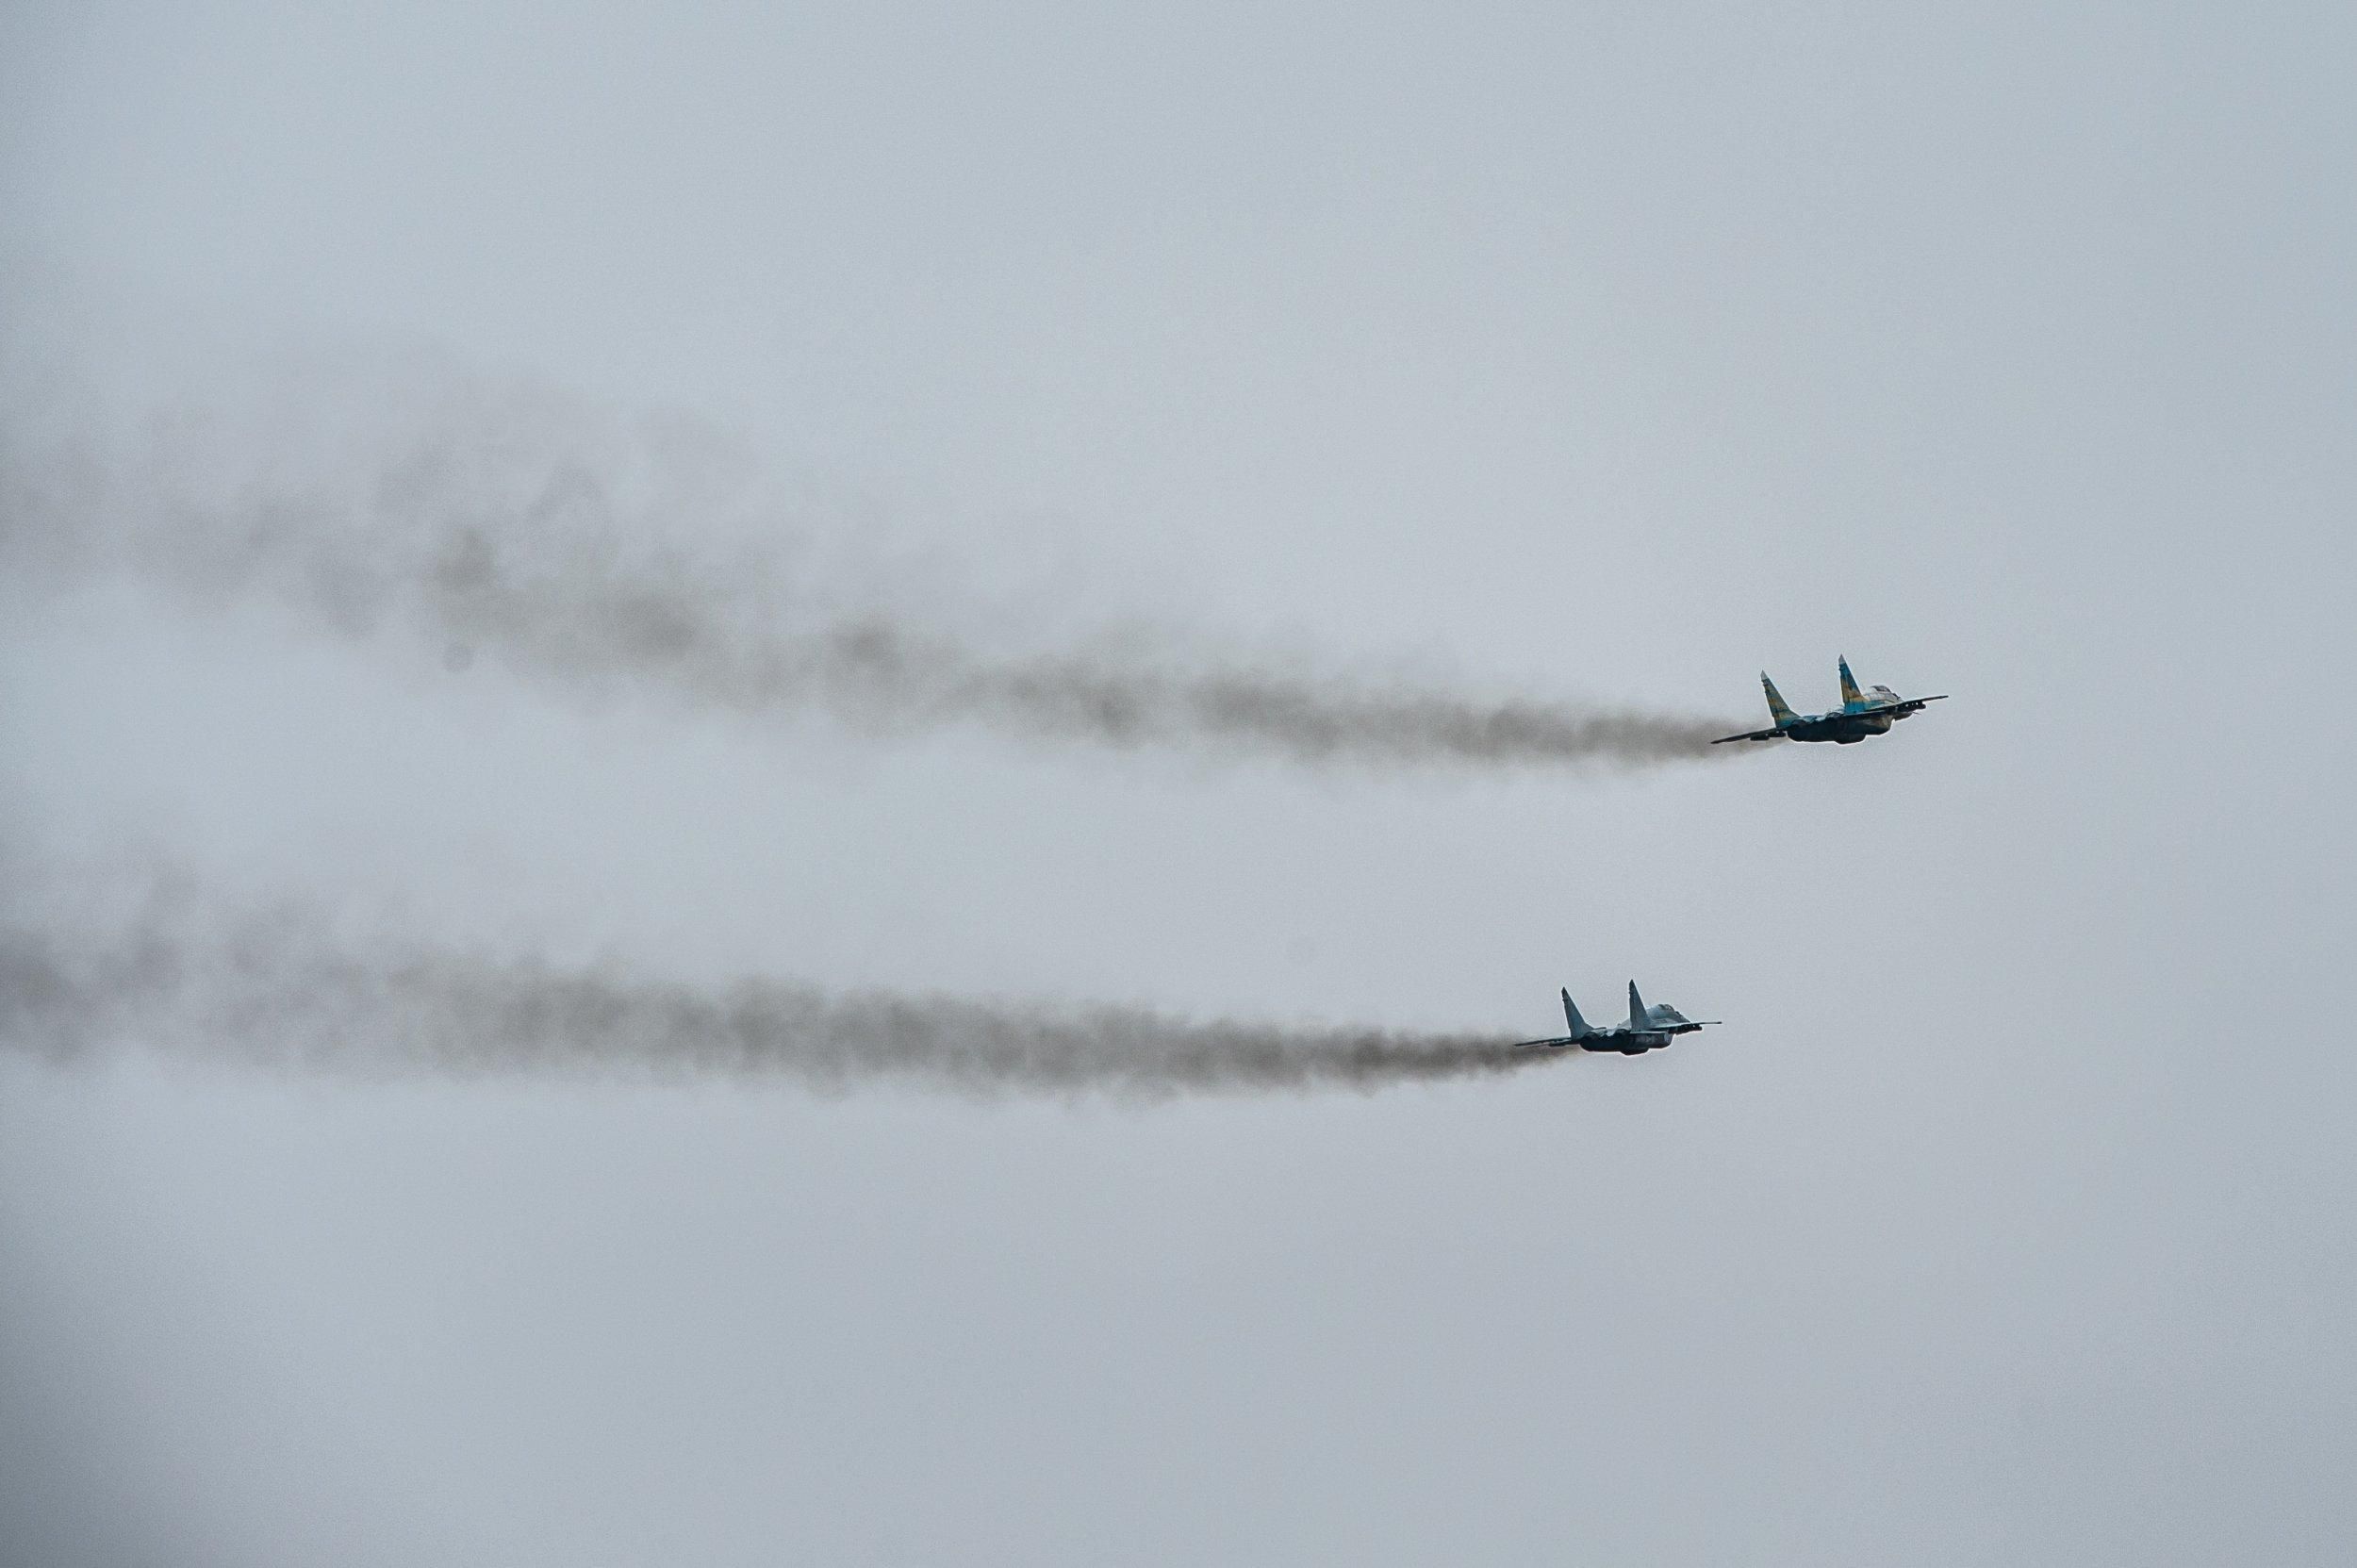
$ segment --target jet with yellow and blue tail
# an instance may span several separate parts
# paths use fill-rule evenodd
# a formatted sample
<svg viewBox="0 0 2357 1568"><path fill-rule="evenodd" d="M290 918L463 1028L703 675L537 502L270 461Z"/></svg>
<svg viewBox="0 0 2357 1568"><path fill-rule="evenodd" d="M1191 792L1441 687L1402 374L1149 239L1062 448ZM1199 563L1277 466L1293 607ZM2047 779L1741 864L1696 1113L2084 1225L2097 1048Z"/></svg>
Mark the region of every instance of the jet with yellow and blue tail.
<svg viewBox="0 0 2357 1568"><path fill-rule="evenodd" d="M1893 724L1919 712L1930 702L1945 700L1944 694L1904 700L1887 686L1876 685L1860 691L1843 656L1838 661L1843 705L1830 712L1809 715L1796 714L1785 703L1772 679L1763 670L1761 680L1774 727L1719 738L1712 744L1783 739L1849 745L1889 731Z"/></svg>
<svg viewBox="0 0 2357 1568"><path fill-rule="evenodd" d="M1629 1017L1625 1023L1603 1026L1591 1025L1581 1015L1566 988L1561 993L1568 1035L1519 1042L1516 1049L1571 1049L1635 1055L1669 1046L1679 1035L1696 1032L1717 1020L1690 1020L1667 1003L1646 1005L1632 980L1628 988Z"/></svg>

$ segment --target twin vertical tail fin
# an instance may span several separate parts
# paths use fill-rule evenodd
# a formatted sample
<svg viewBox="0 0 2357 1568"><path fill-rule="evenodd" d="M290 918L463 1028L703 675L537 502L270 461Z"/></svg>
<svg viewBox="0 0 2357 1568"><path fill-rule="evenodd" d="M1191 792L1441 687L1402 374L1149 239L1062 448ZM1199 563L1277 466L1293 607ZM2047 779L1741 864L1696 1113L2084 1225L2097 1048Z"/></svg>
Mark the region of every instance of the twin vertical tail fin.
<svg viewBox="0 0 2357 1568"><path fill-rule="evenodd" d="M1768 706L1773 721L1780 727L1793 720L1796 717L1786 703L1770 677L1763 670L1761 678Z"/></svg>
<svg viewBox="0 0 2357 1568"><path fill-rule="evenodd" d="M1568 1032L1572 1038L1577 1039L1591 1033L1591 1028L1581 1016L1566 987L1561 993Z"/></svg>
<svg viewBox="0 0 2357 1568"><path fill-rule="evenodd" d="M1854 709L1864 705L1865 699L1846 661L1846 655L1838 659L1839 681L1842 698L1845 707Z"/></svg>
<svg viewBox="0 0 2357 1568"><path fill-rule="evenodd" d="M1649 1025L1649 1015L1645 1005L1642 1001L1636 983L1632 981L1628 985L1629 1027L1633 1030L1643 1030Z"/></svg>

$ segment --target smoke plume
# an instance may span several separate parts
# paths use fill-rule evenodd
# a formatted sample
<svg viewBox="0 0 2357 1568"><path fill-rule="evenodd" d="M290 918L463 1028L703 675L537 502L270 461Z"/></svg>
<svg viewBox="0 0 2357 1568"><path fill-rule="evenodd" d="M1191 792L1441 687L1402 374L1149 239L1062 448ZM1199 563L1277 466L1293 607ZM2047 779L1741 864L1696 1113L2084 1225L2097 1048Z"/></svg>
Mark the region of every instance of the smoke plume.
<svg viewBox="0 0 2357 1568"><path fill-rule="evenodd" d="M615 965L568 971L538 962L380 939L336 939L319 915L295 912L235 919L150 912L105 934L20 924L0 929L0 1047L63 1063L141 1045L173 1059L356 1079L557 1075L598 1080L781 1081L830 1093L888 1082L972 1094L1102 1095L1124 1099L1343 1088L1368 1092L1393 1084L1501 1074L1552 1058L1494 1036L1185 1020L1121 1007L1076 1007L864 991L838 994L758 979L709 988L635 975Z"/></svg>
<svg viewBox="0 0 2357 1568"><path fill-rule="evenodd" d="M535 399L445 396L423 416L350 417L337 429L282 415L253 431L196 419L155 421L130 442L10 440L0 452L0 556L22 580L122 573L207 602L270 599L319 628L357 637L395 629L459 670L487 657L537 683L580 695L628 691L751 718L817 711L871 734L973 724L1008 736L1128 750L1165 749L1343 767L1644 767L1725 756L1708 743L1728 726L1700 718L1324 672L1296 660L1224 654L1134 630L1027 651L1020 616L977 637L942 629L977 607L849 602L748 487L749 464L723 442L679 425L629 425Z"/></svg>

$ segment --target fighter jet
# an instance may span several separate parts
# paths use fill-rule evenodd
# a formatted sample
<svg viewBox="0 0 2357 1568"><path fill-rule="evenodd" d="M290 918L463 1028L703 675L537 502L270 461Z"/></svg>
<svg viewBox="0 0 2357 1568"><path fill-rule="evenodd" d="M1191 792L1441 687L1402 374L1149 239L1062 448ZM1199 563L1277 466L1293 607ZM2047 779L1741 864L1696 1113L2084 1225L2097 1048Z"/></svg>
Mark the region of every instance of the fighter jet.
<svg viewBox="0 0 2357 1568"><path fill-rule="evenodd" d="M1860 692L1844 657L1838 661L1843 703L1839 709L1817 715L1797 715L1787 706L1770 677L1763 670L1761 679L1774 727L1719 738L1713 744L1784 738L1805 742L1829 741L1841 745L1854 744L1870 735L1887 733L1895 722L1913 716L1930 702L1945 700L1945 694L1904 700L1887 686L1876 685Z"/></svg>
<svg viewBox="0 0 2357 1568"><path fill-rule="evenodd" d="M1561 996L1569 1035L1518 1043L1517 1049L1558 1049L1574 1048L1592 1052L1616 1052L1631 1056L1668 1046L1677 1035L1695 1032L1717 1020L1690 1021L1668 1004L1645 1005L1633 980L1628 988L1629 1018L1626 1023L1601 1029L1584 1021L1566 988Z"/></svg>

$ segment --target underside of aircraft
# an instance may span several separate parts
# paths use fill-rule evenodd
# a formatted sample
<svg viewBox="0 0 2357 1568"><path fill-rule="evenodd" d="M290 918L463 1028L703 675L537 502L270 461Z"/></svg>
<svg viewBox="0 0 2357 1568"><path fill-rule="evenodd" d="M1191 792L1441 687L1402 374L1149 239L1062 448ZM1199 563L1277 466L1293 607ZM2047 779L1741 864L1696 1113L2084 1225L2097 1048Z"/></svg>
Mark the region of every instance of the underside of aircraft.
<svg viewBox="0 0 2357 1568"><path fill-rule="evenodd" d="M1718 738L1712 744L1783 739L1849 745L1889 731L1896 722L1919 713L1930 702L1945 700L1945 694L1908 699L1881 685L1860 690L1844 657L1838 661L1843 701L1841 708L1815 715L1795 714L1785 702L1770 676L1763 670L1761 680L1773 725L1769 728Z"/></svg>
<svg viewBox="0 0 2357 1568"><path fill-rule="evenodd" d="M1695 1032L1717 1020L1689 1020L1668 1003L1646 1006L1633 980L1628 986L1629 1018L1625 1023L1599 1028L1585 1021L1566 988L1560 994L1569 1033L1563 1036L1520 1042L1517 1048L1537 1049L1577 1049L1634 1055L1667 1046L1679 1035Z"/></svg>

